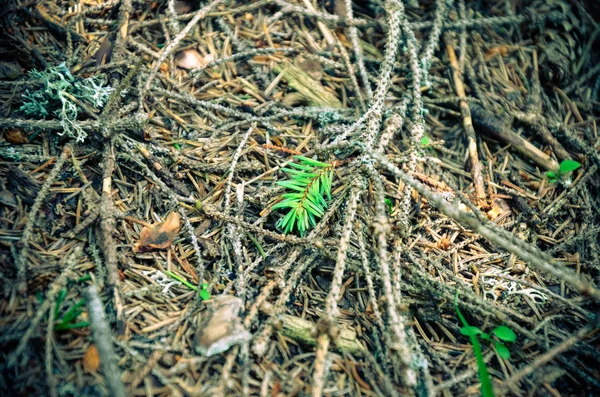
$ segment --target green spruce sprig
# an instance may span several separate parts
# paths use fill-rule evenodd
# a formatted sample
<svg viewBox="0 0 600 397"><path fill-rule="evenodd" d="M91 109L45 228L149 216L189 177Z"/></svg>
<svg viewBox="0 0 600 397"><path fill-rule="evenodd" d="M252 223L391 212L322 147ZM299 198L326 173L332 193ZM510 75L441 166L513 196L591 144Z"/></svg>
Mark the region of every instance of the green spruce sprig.
<svg viewBox="0 0 600 397"><path fill-rule="evenodd" d="M326 195L328 201L331 197L331 193L333 174L333 165L302 156L294 156L301 163L289 163L289 168L283 168L290 178L289 180L277 182L280 186L287 188L289 192L282 195L282 201L273 206L272 210L289 208L289 212L277 222L277 227L283 229L284 234L288 234L296 228L301 236L312 227L316 227L317 219L323 216L327 207Z"/></svg>

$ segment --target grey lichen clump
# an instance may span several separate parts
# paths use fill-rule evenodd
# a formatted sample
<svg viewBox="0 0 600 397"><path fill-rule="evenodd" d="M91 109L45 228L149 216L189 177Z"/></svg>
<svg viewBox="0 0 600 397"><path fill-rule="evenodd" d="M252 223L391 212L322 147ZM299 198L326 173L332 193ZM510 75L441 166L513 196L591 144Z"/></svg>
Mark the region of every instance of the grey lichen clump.
<svg viewBox="0 0 600 397"><path fill-rule="evenodd" d="M104 86L101 77L96 76L83 79L73 76L65 64L65 62L59 65L50 67L43 71L32 70L29 74L31 78L42 81L44 86L32 92L28 90L23 96L24 102L20 109L25 115L45 118L51 115L55 116L61 123L63 130L59 135L66 135L82 143L87 136L86 132L76 122L83 105L89 108L101 109L106 104L114 88L108 86Z"/></svg>

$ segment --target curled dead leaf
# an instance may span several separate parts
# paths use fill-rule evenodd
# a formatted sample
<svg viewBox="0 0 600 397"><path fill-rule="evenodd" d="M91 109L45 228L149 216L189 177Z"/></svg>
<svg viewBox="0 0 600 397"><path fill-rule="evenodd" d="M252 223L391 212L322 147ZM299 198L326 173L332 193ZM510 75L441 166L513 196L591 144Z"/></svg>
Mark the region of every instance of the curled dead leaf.
<svg viewBox="0 0 600 397"><path fill-rule="evenodd" d="M233 346L250 340L251 335L243 326L239 313L243 306L243 302L240 298L230 295L219 295L210 300L209 315L201 324L195 336L195 349L197 353L204 355L208 357L226 351Z"/></svg>
<svg viewBox="0 0 600 397"><path fill-rule="evenodd" d="M182 14L186 14L197 9L198 7L196 2L189 0L176 0L175 3L175 12L180 15Z"/></svg>
<svg viewBox="0 0 600 397"><path fill-rule="evenodd" d="M154 224L152 228L144 227L141 232L139 240L134 244L134 252L140 252L152 249L164 249L169 247L176 237L180 229L180 217L178 212L172 212L163 223Z"/></svg>
<svg viewBox="0 0 600 397"><path fill-rule="evenodd" d="M8 130L4 131L4 134L6 139L9 143L16 144L20 144L29 143L28 138L24 131L20 129L15 129L11 130Z"/></svg>
<svg viewBox="0 0 600 397"><path fill-rule="evenodd" d="M110 62L114 48L115 36L112 32L111 34L106 35L102 41L97 51L95 52L94 57L96 62L96 66L103 65Z"/></svg>
<svg viewBox="0 0 600 397"><path fill-rule="evenodd" d="M97 371L100 365L100 359L97 348L96 348L95 344L91 344L88 348L82 360L83 367L86 373L91 373Z"/></svg>
<svg viewBox="0 0 600 397"><path fill-rule="evenodd" d="M201 68L203 66L207 63L204 57L197 51L193 49L188 49L180 52L175 56L175 62L178 67L188 70Z"/></svg>
<svg viewBox="0 0 600 397"><path fill-rule="evenodd" d="M304 72L314 79L318 81L322 79L323 75L323 66L318 62L312 59L305 58L302 56L297 56L294 61L295 65L297 66Z"/></svg>
<svg viewBox="0 0 600 397"><path fill-rule="evenodd" d="M443 250L448 250L451 245L451 241L448 239L444 237L437 242L438 247Z"/></svg>

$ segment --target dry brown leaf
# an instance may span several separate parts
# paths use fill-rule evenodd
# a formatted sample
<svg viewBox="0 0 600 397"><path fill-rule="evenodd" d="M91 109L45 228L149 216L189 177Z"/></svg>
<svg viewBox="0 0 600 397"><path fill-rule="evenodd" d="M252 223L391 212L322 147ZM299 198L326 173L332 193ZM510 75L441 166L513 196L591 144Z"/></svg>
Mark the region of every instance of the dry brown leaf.
<svg viewBox="0 0 600 397"><path fill-rule="evenodd" d="M206 64L205 58L197 51L193 49L189 49L179 52L175 57L175 62L178 67L188 70L200 68Z"/></svg>
<svg viewBox="0 0 600 397"><path fill-rule="evenodd" d="M489 220L494 220L504 212L503 209L497 206L494 206L492 209L487 212L487 216Z"/></svg>
<svg viewBox="0 0 600 397"><path fill-rule="evenodd" d="M5 189L4 189L0 191L0 203L11 207L17 207L18 203L16 198L14 194L11 192Z"/></svg>
<svg viewBox="0 0 600 397"><path fill-rule="evenodd" d="M233 346L248 341L251 337L250 333L245 329L239 316L239 312L243 307L243 302L240 298L230 295L222 295L212 298L209 302L209 315L203 322L199 328L195 336L195 349L197 353L204 355L208 357L226 351Z"/></svg>
<svg viewBox="0 0 600 397"><path fill-rule="evenodd" d="M95 344L91 344L88 348L82 360L83 367L86 373L91 373L97 371L99 367L100 363L100 359L97 348L96 348Z"/></svg>
<svg viewBox="0 0 600 397"><path fill-rule="evenodd" d="M97 66L103 65L109 63L111 59L114 47L115 35L111 33L104 37L103 41L102 41L100 46L94 55L95 61Z"/></svg>
<svg viewBox="0 0 600 397"><path fill-rule="evenodd" d="M323 76L323 66L318 62L314 60L305 58L301 56L295 58L294 62L300 69L311 77L316 80L321 80Z"/></svg>
<svg viewBox="0 0 600 397"><path fill-rule="evenodd" d="M135 243L134 248L135 252L139 252L152 249L161 249L168 248L172 243L176 237L180 229L180 217L178 212L172 212L163 223L154 224L152 228L144 227L141 232L139 240Z"/></svg>
<svg viewBox="0 0 600 397"><path fill-rule="evenodd" d="M186 14L198 8L196 2L189 0L176 0L175 3L175 12L178 14Z"/></svg>
<svg viewBox="0 0 600 397"><path fill-rule="evenodd" d="M16 144L20 144L29 143L28 138L24 131L19 129L15 129L11 130L8 130L4 131L4 134L6 139L9 143Z"/></svg>
<svg viewBox="0 0 600 397"><path fill-rule="evenodd" d="M451 245L451 241L448 239L444 237L437 242L438 247L443 250L448 250L448 249Z"/></svg>

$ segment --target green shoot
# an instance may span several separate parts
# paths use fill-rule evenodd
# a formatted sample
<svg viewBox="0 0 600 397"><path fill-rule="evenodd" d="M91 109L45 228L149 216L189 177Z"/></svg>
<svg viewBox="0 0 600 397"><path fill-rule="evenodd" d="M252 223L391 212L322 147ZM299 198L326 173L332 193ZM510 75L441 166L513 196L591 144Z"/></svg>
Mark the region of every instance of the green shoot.
<svg viewBox="0 0 600 397"><path fill-rule="evenodd" d="M282 228L284 234L288 234L296 228L301 236L312 227L316 227L317 219L323 216L327 207L325 196L330 200L334 167L330 164L321 162L302 156L294 156L300 163L289 163L290 168L284 168L283 171L287 173L290 179L285 181L277 182L277 184L288 189L288 193L282 195L282 201L273 206L272 210L289 208L289 212L277 222L277 227Z"/></svg>
<svg viewBox="0 0 600 397"><path fill-rule="evenodd" d="M206 283L202 283L201 285L201 289L199 293L201 299L205 301L210 299L210 293L208 290L208 284Z"/></svg>
<svg viewBox="0 0 600 397"><path fill-rule="evenodd" d="M178 275L173 272L167 271L163 272L170 277L178 281L189 288L195 291L197 291L197 287L189 282L185 279L182 277Z"/></svg>
<svg viewBox="0 0 600 397"><path fill-rule="evenodd" d="M424 135L421 139L420 143L422 147L423 146L426 146L432 143L431 139L428 136Z"/></svg>
<svg viewBox="0 0 600 397"><path fill-rule="evenodd" d="M263 258L264 260L267 257L261 245L255 237L251 234L250 233L246 233L246 234L255 245L260 254Z"/></svg>
<svg viewBox="0 0 600 397"><path fill-rule="evenodd" d="M555 171L549 171L545 173L551 183L555 183L563 179L572 172L576 170L581 167L581 163L573 160L565 160L561 162L558 171L554 172Z"/></svg>
<svg viewBox="0 0 600 397"><path fill-rule="evenodd" d="M391 199L387 198L383 199L388 207L390 215L391 214L393 213L393 209L394 205Z"/></svg>
<svg viewBox="0 0 600 397"><path fill-rule="evenodd" d="M68 290L64 289L58 293L55 309L54 311L54 315L56 322L54 329L56 331L65 330L77 328L83 328L89 326L88 322L75 322L75 321L83 311L81 307L85 305L85 300L81 299L66 312L64 314L59 322L57 321L59 316L60 310L66 296Z"/></svg>
<svg viewBox="0 0 600 397"><path fill-rule="evenodd" d="M492 335L497 338L494 342L494 346L500 357L506 359L510 359L510 351L503 342L515 342L516 338L516 334L508 327L503 325L499 326L492 330L491 334L482 332L479 328L470 325L462 314L458 306L458 291L457 289L454 302L456 313L463 326L460 331L462 335L468 336L471 342L478 367L478 373L481 384L481 392L483 397L494 397L494 393L491 381L487 367L483 357L481 346L478 336L485 340L490 341Z"/></svg>

